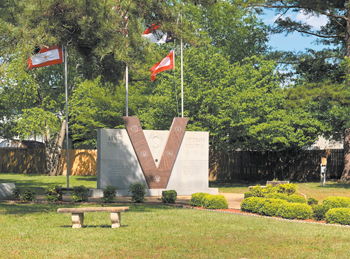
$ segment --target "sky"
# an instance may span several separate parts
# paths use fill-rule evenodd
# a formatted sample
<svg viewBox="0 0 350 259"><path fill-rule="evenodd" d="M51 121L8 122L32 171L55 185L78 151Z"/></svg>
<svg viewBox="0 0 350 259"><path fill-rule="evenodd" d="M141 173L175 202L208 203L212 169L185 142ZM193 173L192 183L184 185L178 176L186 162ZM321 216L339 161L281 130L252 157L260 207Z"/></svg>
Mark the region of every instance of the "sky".
<svg viewBox="0 0 350 259"><path fill-rule="evenodd" d="M301 36L301 34L297 32L292 33L287 36L284 34L271 35L269 45L275 49L273 50L294 51L302 51L306 48L311 48L316 50L320 50L324 48L322 45L317 45L312 43L317 37L314 36L306 37ZM316 16L309 17L299 12L299 13L288 12L283 17L291 17L292 20L301 21L305 22L311 25L315 28L318 29L322 26L326 24L327 20L326 16L314 17ZM274 21L278 18L274 11L265 10L265 15L261 16L264 22L269 25L273 25Z"/></svg>

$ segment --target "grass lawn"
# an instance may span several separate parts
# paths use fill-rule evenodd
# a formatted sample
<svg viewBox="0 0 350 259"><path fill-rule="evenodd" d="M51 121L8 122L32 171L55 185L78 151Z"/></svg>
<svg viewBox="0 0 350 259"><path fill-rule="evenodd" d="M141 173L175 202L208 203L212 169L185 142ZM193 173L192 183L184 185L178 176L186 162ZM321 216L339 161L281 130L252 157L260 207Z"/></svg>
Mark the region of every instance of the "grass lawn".
<svg viewBox="0 0 350 259"><path fill-rule="evenodd" d="M0 202L0 258L299 258L350 258L349 244L350 228L275 220L270 218L262 218L215 212L175 208L158 205L130 205L130 211L122 213L121 221L122 227L115 229L110 229L109 213L86 213L84 223L86 227L79 229L71 229L71 214L56 214L57 207L69 207L81 205L38 204L9 204Z"/></svg>
<svg viewBox="0 0 350 259"><path fill-rule="evenodd" d="M320 187L320 182L300 183L295 183L298 187L298 192L305 194L308 198L311 197L318 199L320 202L324 199L330 196L337 196L350 197L350 184L344 183L339 183L335 181L327 181L325 187ZM225 183L213 181L210 181L210 187L215 188L219 188L219 193L244 193L249 191L248 186L253 186L257 183L246 184L232 183Z"/></svg>

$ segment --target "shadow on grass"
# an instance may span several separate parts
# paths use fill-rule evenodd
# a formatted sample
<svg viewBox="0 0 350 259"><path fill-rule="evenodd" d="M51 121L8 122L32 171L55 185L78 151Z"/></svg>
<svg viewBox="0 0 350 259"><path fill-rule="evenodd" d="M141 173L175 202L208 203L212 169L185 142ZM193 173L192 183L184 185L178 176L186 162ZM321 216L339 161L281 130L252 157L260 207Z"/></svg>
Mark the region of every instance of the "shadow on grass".
<svg viewBox="0 0 350 259"><path fill-rule="evenodd" d="M12 204L8 203L0 202L0 215L15 214L21 216L28 214L39 213L56 213L58 208L91 207L100 207L104 205L88 204L64 204L60 203L46 204L40 204L20 203L16 203ZM145 204L116 204L115 208L116 207L125 206L129 207L129 211L124 212L126 213L133 212L152 212L158 210L165 210L176 209L170 206L161 205Z"/></svg>

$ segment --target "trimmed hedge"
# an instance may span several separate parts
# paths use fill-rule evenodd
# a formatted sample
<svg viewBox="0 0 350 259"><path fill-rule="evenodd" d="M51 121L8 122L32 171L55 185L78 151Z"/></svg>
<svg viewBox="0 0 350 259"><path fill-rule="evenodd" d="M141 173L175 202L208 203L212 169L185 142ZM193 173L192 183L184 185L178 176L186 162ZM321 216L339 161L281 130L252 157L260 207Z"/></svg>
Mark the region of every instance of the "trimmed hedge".
<svg viewBox="0 0 350 259"><path fill-rule="evenodd" d="M254 197L252 192L250 191L245 193L244 194L244 199L251 197Z"/></svg>
<svg viewBox="0 0 350 259"><path fill-rule="evenodd" d="M208 209L226 209L228 208L228 204L226 198L222 195L207 195L206 197L205 195L204 207Z"/></svg>
<svg viewBox="0 0 350 259"><path fill-rule="evenodd" d="M195 193L191 195L191 200L190 198L189 204L192 206L200 207L204 207L204 204L205 196L210 195L206 193Z"/></svg>
<svg viewBox="0 0 350 259"><path fill-rule="evenodd" d="M266 198L275 199L277 199L288 200L288 196L286 194L278 193L270 193L266 195Z"/></svg>
<svg viewBox="0 0 350 259"><path fill-rule="evenodd" d="M276 215L276 216L289 219L307 219L312 218L313 212L312 207L306 204L296 203L287 203L282 206L281 205Z"/></svg>
<svg viewBox="0 0 350 259"><path fill-rule="evenodd" d="M336 208L346 208L350 206L350 198L337 196L332 196L323 200L322 204L327 207L329 208L327 209Z"/></svg>
<svg viewBox="0 0 350 259"><path fill-rule="evenodd" d="M244 199L241 204L241 210L247 212L253 212L254 209L259 201L263 201L265 199L261 197L250 197L245 199Z"/></svg>
<svg viewBox="0 0 350 259"><path fill-rule="evenodd" d="M311 206L314 205L318 205L318 202L320 202L316 199L311 197L307 200L307 204Z"/></svg>
<svg viewBox="0 0 350 259"><path fill-rule="evenodd" d="M271 216L275 216L280 207L280 206L284 206L287 202L286 200L278 199L265 199L260 208L259 209L258 213L261 215Z"/></svg>
<svg viewBox="0 0 350 259"><path fill-rule="evenodd" d="M312 206L313 212L313 218L318 221L326 219L325 218L325 214L327 213L328 209L329 208L321 204L319 205L314 205Z"/></svg>
<svg viewBox="0 0 350 259"><path fill-rule="evenodd" d="M332 224L350 225L350 208L331 208L326 214L326 222Z"/></svg>
<svg viewBox="0 0 350 259"><path fill-rule="evenodd" d="M296 184L291 183L287 184L283 184L275 186L277 187L277 192L279 193L283 193L287 195L292 195L297 193L298 188Z"/></svg>
<svg viewBox="0 0 350 259"><path fill-rule="evenodd" d="M287 201L291 203L307 203L307 199L306 201L305 197L295 194L289 196L288 197Z"/></svg>
<svg viewBox="0 0 350 259"><path fill-rule="evenodd" d="M162 195L161 199L163 203L175 203L175 202L177 198L177 192L174 190L170 190L166 191L162 191Z"/></svg>

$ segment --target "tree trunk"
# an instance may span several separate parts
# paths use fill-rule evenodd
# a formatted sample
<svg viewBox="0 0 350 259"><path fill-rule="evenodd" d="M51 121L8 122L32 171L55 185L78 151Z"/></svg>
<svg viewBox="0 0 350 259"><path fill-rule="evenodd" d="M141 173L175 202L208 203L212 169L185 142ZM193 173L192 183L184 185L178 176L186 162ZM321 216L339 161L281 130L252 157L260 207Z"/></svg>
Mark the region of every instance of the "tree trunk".
<svg viewBox="0 0 350 259"><path fill-rule="evenodd" d="M346 128L344 132L344 167L341 179L343 181L349 181L350 179L350 128Z"/></svg>
<svg viewBox="0 0 350 259"><path fill-rule="evenodd" d="M46 163L47 174L51 176L56 176L57 174L57 170L59 165L62 147L63 145L64 136L65 132L66 122L67 121L63 120L61 125L61 129L59 133L59 134L56 135L52 145L50 145L50 140L45 141L45 145Z"/></svg>

